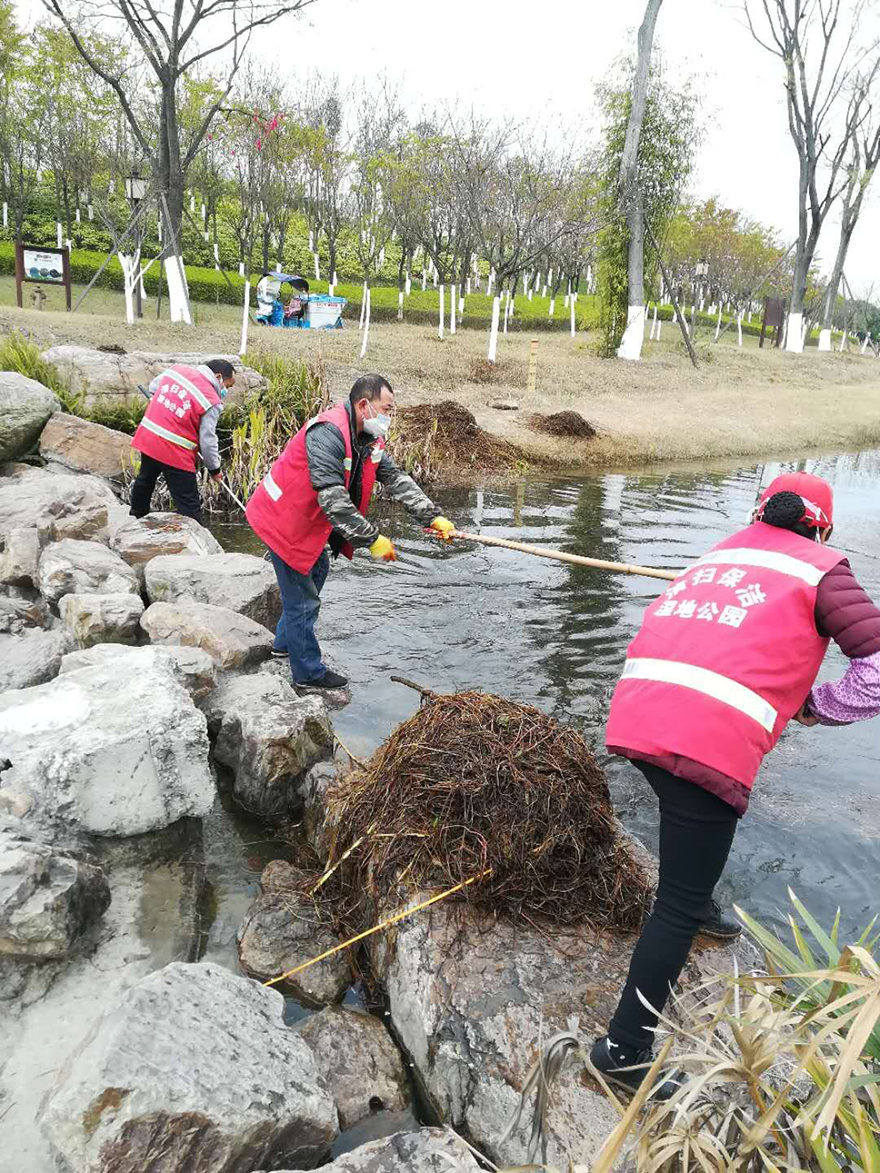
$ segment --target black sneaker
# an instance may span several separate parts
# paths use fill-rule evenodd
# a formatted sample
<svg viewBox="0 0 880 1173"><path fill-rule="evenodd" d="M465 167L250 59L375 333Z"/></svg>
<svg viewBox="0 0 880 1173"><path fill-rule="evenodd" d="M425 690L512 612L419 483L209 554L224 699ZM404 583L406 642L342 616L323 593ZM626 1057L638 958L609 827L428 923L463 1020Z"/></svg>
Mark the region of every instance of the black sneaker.
<svg viewBox="0 0 880 1173"><path fill-rule="evenodd" d="M589 1058L589 1065L601 1074L605 1079L632 1094L638 1091L653 1061L653 1054L650 1047L639 1051L616 1044L606 1035L594 1042ZM661 1076L650 1094L650 1098L656 1100L669 1100L684 1083L679 1073L672 1072Z"/></svg>
<svg viewBox="0 0 880 1173"><path fill-rule="evenodd" d="M322 676L314 680L300 683L294 681L294 686L299 688L320 689L324 690L344 688L348 683L348 679L339 674L327 669Z"/></svg>
<svg viewBox="0 0 880 1173"><path fill-rule="evenodd" d="M743 928L740 923L723 915L721 908L716 901L712 899L708 914L704 919L698 930L699 934L721 940L732 940L738 938L743 933Z"/></svg>
<svg viewBox="0 0 880 1173"><path fill-rule="evenodd" d="M288 651L284 650L285 651L278 650L273 647L270 654L273 659L282 660L286 660L290 657Z"/></svg>

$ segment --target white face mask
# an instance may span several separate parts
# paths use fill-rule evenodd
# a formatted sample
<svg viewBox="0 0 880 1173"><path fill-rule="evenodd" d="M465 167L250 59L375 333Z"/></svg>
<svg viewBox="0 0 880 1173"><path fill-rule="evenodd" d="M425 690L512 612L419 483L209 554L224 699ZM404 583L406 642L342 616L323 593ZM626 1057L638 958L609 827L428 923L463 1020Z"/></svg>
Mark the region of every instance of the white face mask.
<svg viewBox="0 0 880 1173"><path fill-rule="evenodd" d="M374 438L386 438L391 424L391 417L384 414L377 414L372 417L364 419L363 426L363 431Z"/></svg>

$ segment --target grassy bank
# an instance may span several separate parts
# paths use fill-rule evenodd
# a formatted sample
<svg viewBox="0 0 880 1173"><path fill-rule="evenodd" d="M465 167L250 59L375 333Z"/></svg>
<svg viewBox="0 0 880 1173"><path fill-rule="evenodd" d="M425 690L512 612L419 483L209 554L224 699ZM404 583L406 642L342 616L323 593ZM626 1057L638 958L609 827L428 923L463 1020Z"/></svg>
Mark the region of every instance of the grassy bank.
<svg viewBox="0 0 880 1173"><path fill-rule="evenodd" d="M667 326L659 343L646 342L643 361L636 364L595 358L592 335L581 331L573 341L566 330L539 336L537 391L527 393L529 334L501 335L495 368L485 362L486 331L464 329L440 342L435 328L391 321L372 325L366 359L359 359L361 337L356 326L333 332L286 331L251 326L251 349L321 363L331 398L342 398L359 373L375 370L385 373L397 390L400 407L454 400L472 412L480 428L518 448L524 460L569 469L640 465L660 461L754 458L776 454L866 447L880 444L880 362L857 352L793 355L767 348L760 351L752 338L740 350L731 331L715 346L708 330L696 339L701 365L694 371L673 330ZM231 307L198 306L195 329L150 318L129 328L122 319L120 296L101 290L104 314L69 314L0 308L0 330L24 329L42 346L65 342L93 345L116 343L128 349L234 352L239 348L240 314ZM576 410L597 429L597 437L585 440L548 436L534 429L531 415ZM518 404L518 411L501 411L491 405L512 400Z"/></svg>

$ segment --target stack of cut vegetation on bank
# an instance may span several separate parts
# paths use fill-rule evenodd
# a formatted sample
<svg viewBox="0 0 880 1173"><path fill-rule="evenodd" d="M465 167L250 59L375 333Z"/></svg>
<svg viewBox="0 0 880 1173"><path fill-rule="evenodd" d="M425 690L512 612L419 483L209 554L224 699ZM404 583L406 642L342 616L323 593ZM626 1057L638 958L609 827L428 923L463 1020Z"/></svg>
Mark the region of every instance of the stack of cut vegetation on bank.
<svg viewBox="0 0 880 1173"><path fill-rule="evenodd" d="M425 483L450 478L450 474L466 472L501 473L526 466L534 460L514 445L490 434L480 427L472 413L455 400L446 400L436 404L424 404L399 409L395 418L395 429L390 446L391 455L400 466L417 479Z"/></svg>
<svg viewBox="0 0 880 1173"><path fill-rule="evenodd" d="M332 873L320 888L320 898L341 931L355 930L372 921L377 911L415 892L440 891L476 878L458 897L498 915L560 925L587 924L633 930L640 926L650 895L648 879L615 820L606 780L582 734L529 706L476 690L449 695L423 693L423 707L399 727L364 767L342 777L326 798Z"/></svg>

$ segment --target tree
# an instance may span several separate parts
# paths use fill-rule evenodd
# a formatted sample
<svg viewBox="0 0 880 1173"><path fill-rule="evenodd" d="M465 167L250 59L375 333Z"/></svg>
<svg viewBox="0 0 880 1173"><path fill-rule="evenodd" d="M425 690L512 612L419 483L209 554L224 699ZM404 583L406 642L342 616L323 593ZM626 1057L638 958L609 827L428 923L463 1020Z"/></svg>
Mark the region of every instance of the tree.
<svg viewBox="0 0 880 1173"><path fill-rule="evenodd" d="M649 240L663 241L670 221L679 209L702 133L698 114L700 98L689 79L674 87L668 83L661 59L655 58L651 70L639 138L637 185L642 233L637 249L642 255L642 301L644 297L644 271L654 271L659 260ZM598 98L605 120L599 182L603 226L597 241L597 278L603 334L603 351L609 357L618 353L630 318L629 307L634 304L630 290L630 245L632 237L621 192L621 166L629 126L633 83L627 72L633 68L625 63L623 79L616 77L598 88ZM645 322L632 314L635 325L628 344L634 354L634 340L641 344Z"/></svg>
<svg viewBox="0 0 880 1173"><path fill-rule="evenodd" d="M850 89L851 78L867 64L872 76L877 70L877 47L858 48L857 37L870 0L854 0L844 8L844 0L760 0L766 32L759 32L751 12L758 7L758 0L743 0L743 7L751 34L760 46L783 62L789 131L798 156L798 229L786 348L800 354L804 344L803 313L809 275L823 225L847 183L845 163L854 136L858 134L866 113L856 89Z"/></svg>
<svg viewBox="0 0 880 1173"><path fill-rule="evenodd" d="M831 331L834 311L851 241L861 213L864 199L880 159L880 123L874 121L871 88L876 76L878 61L871 76L857 79L856 92L863 103L866 113L852 139L849 156L845 164L846 181L842 196L838 247L831 276L828 283L823 304L823 318L819 344L819 350L827 351L831 350Z"/></svg>
<svg viewBox="0 0 880 1173"><path fill-rule="evenodd" d="M628 293L627 325L618 352L620 357L632 360L640 359L645 324L644 267L645 214L643 196L639 182L639 146L646 105L655 26L663 0L648 0L643 21L638 34L638 50L629 107L626 135L620 162L620 199L627 227L628 239L627 283Z"/></svg>
<svg viewBox="0 0 880 1173"><path fill-rule="evenodd" d="M315 0L293 0L287 4L264 0L136 0L81 0L75 7L64 0L42 0L48 11L61 22L85 63L116 94L137 143L149 165L156 190L165 196L170 220L165 228L179 255L183 215L184 191L188 172L213 123L230 94L253 31L303 9ZM152 79L152 119L132 97L128 68L119 68L93 51L84 30L101 28L109 18L122 22ZM183 79L222 52L224 59L222 90L212 96L192 132L186 133L180 119L178 106ZM172 306L172 317L180 314L179 291L169 282L169 296L179 303Z"/></svg>

